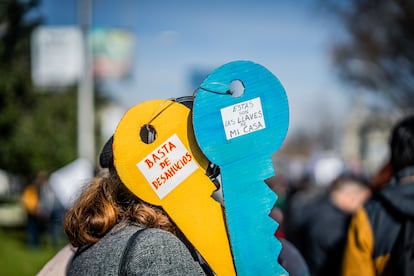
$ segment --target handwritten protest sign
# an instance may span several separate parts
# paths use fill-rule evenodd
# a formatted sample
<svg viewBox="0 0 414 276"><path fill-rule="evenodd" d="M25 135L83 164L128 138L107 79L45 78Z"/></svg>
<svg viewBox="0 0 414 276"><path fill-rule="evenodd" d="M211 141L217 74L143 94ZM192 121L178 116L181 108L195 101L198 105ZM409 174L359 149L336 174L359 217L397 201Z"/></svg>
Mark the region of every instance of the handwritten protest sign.
<svg viewBox="0 0 414 276"><path fill-rule="evenodd" d="M136 165L141 171L157 195L161 199L174 189L178 185L182 182L198 168L193 156L191 154L185 147L176 134L175 134L160 146L157 148Z"/></svg>
<svg viewBox="0 0 414 276"><path fill-rule="evenodd" d="M222 119L225 129L226 136L227 140L256 131L260 130L265 128L265 121L263 116L263 112L261 104L260 97L230 106L221 109L221 113Z"/></svg>

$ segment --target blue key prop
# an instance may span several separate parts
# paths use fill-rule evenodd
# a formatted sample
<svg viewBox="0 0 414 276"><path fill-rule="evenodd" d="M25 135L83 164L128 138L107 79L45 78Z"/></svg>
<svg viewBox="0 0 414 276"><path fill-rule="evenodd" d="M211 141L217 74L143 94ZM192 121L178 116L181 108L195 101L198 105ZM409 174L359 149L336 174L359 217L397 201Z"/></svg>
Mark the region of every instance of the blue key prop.
<svg viewBox="0 0 414 276"><path fill-rule="evenodd" d="M202 151L210 161L220 166L222 189L224 200L224 211L237 275L277 275L288 274L278 262L278 258L281 248L281 243L274 235L278 225L269 215L277 199L277 195L267 186L264 180L274 175L274 168L272 163L271 156L281 145L285 138L289 123L289 110L287 97L284 89L279 80L269 71L264 67L250 61L234 61L217 68L203 81L196 93L193 109L193 122L196 139Z"/></svg>

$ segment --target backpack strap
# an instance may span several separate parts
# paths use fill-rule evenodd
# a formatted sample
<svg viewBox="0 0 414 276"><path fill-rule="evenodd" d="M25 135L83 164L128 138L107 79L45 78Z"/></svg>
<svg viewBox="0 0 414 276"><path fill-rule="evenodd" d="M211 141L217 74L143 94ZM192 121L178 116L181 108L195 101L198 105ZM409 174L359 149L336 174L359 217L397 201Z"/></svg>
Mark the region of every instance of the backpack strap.
<svg viewBox="0 0 414 276"><path fill-rule="evenodd" d="M119 267L118 275L122 276L127 275L126 270L126 264L128 260L128 257L132 248L132 246L135 240L136 240L140 233L142 233L147 228L143 228L138 230L128 239L128 240L125 248L122 254L120 262Z"/></svg>
<svg viewBox="0 0 414 276"><path fill-rule="evenodd" d="M180 241L184 244L189 251L193 259L199 264L206 275L207 276L213 276L215 275L211 268L194 247L188 240L182 232L178 229L176 235Z"/></svg>

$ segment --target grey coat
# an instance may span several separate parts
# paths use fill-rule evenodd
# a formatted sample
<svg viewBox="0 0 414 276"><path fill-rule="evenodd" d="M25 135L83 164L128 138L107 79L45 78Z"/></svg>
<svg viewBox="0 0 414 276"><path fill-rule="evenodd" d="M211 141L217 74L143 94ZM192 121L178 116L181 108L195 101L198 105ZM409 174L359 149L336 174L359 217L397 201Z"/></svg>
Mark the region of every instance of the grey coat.
<svg viewBox="0 0 414 276"><path fill-rule="evenodd" d="M149 228L140 232L132 244L131 249L127 255L124 270L127 275L205 275L199 264L195 262L187 248L177 237L170 233L159 229ZM143 228L131 225L124 227L117 225L98 242L86 248L82 248L74 257L68 267L67 275L71 276L88 275L119 275L121 258L129 238L136 232Z"/></svg>

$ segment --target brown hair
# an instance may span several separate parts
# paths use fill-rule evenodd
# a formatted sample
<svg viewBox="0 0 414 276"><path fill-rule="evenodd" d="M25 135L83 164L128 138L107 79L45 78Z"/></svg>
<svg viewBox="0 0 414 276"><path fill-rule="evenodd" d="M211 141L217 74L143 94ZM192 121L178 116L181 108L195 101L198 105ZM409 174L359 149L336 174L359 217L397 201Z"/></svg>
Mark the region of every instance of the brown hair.
<svg viewBox="0 0 414 276"><path fill-rule="evenodd" d="M143 201L130 192L115 173L111 171L110 175L94 178L71 208L67 212L64 223L64 230L71 244L76 247L95 243L107 233L115 224L122 223L137 223L146 227L159 228L170 232L175 233L175 226L164 211L160 208L149 204Z"/></svg>

